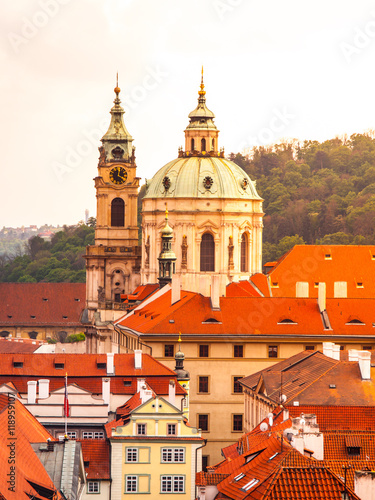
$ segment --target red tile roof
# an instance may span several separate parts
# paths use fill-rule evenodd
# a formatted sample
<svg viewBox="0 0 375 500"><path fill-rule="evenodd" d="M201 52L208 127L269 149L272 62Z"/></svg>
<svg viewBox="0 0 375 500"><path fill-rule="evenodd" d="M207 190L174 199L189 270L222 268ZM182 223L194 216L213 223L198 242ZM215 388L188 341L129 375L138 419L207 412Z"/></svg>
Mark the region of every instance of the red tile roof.
<svg viewBox="0 0 375 500"><path fill-rule="evenodd" d="M71 326L81 326L80 320L82 311L85 307L86 301L86 285L83 283L0 283L0 302L2 306L0 309L0 328L5 331L7 327L16 326L37 327L38 325Z"/></svg>
<svg viewBox="0 0 375 500"><path fill-rule="evenodd" d="M82 439L77 441L81 442L84 463L90 463L85 468L88 480L110 480L110 443L105 439Z"/></svg>
<svg viewBox="0 0 375 500"><path fill-rule="evenodd" d="M307 405L302 405L298 406L288 406L290 418L300 416L301 413L308 414L316 414L319 429L324 432L327 431L338 430L375 431L375 406L329 406Z"/></svg>
<svg viewBox="0 0 375 500"><path fill-rule="evenodd" d="M276 297L296 297L296 282L309 282L309 297L317 297L318 288L313 285L318 282L325 282L327 297L334 297L334 282L347 282L347 296L354 298L375 297L375 246L365 245L361 246L349 245L297 245L281 258L269 274L270 282L278 282L278 288L272 288L272 294ZM359 287L356 283L362 283L364 287Z"/></svg>
<svg viewBox="0 0 375 500"><path fill-rule="evenodd" d="M34 352L42 345L46 344L46 342L24 338L20 339L12 338L0 338L0 353L30 353Z"/></svg>

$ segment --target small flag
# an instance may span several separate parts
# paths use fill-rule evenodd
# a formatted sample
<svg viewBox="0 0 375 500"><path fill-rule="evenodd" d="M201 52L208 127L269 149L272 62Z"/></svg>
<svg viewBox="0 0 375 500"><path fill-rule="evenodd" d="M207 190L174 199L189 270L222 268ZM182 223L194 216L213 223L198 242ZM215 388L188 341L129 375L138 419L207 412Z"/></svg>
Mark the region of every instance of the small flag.
<svg viewBox="0 0 375 500"><path fill-rule="evenodd" d="M66 372L65 381L65 386L64 403L64 417L69 417L69 404L68 397L67 380L67 374Z"/></svg>

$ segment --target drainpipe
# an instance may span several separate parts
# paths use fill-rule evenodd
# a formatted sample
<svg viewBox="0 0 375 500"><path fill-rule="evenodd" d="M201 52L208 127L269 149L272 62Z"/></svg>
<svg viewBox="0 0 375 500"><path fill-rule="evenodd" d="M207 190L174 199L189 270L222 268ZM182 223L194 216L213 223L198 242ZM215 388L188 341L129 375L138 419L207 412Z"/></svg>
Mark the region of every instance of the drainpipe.
<svg viewBox="0 0 375 500"><path fill-rule="evenodd" d="M195 480L196 482L197 466L197 453L199 449L201 449L206 446L207 442L207 439L204 439L204 444L201 446L197 448L196 447L195 454ZM197 498L197 485L195 485L195 498Z"/></svg>

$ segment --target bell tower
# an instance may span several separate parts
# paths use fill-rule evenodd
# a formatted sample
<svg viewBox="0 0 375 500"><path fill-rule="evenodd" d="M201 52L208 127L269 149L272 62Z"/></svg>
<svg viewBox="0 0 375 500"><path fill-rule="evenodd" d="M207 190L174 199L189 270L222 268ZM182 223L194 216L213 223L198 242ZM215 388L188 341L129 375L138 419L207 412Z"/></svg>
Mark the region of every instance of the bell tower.
<svg viewBox="0 0 375 500"><path fill-rule="evenodd" d="M102 145L99 149L100 154L98 166L98 174L95 178L95 184L97 203L97 223L95 233L95 245L87 247L86 258L87 307L90 311L116 309L121 310L121 294L127 294L132 292L140 282L140 266L141 250L138 245L137 202L139 183L140 178L136 177L135 149L132 145L133 139L127 130L123 120L124 111L119 97L120 89L117 85L114 90L116 95L113 106L110 112L111 118L109 128L101 140Z"/></svg>

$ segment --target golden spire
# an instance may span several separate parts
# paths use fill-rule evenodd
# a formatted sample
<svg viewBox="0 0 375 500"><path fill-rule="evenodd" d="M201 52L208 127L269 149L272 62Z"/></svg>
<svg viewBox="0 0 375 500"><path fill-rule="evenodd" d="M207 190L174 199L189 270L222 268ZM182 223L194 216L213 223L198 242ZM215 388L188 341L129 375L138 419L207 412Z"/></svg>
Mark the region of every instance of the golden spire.
<svg viewBox="0 0 375 500"><path fill-rule="evenodd" d="M167 204L166 206L165 215L165 219L168 220L168 213Z"/></svg>
<svg viewBox="0 0 375 500"><path fill-rule="evenodd" d="M181 332L179 332L179 335L178 342L182 342L181 336Z"/></svg>
<svg viewBox="0 0 375 500"><path fill-rule="evenodd" d="M116 78L116 86L114 90L118 98L118 94L119 94L121 90L118 85L118 73L117 71Z"/></svg>
<svg viewBox="0 0 375 500"><path fill-rule="evenodd" d="M198 93L200 96L204 96L206 93L204 89L203 72L203 66L202 64L201 78L201 82L200 89L202 90L198 91Z"/></svg>

